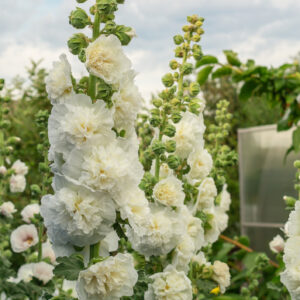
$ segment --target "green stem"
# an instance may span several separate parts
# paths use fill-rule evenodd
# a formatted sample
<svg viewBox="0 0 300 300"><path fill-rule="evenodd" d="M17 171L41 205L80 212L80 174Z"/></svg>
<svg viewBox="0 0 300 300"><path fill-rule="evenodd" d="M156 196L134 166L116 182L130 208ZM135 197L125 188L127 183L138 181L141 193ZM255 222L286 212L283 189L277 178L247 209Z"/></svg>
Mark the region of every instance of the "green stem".
<svg viewBox="0 0 300 300"><path fill-rule="evenodd" d="M93 258L97 258L99 257L100 243L99 241L98 243L90 245L90 262Z"/></svg>
<svg viewBox="0 0 300 300"><path fill-rule="evenodd" d="M41 221L39 225L38 238L39 238L38 245L38 261L41 261L42 259L42 240L44 229L43 221L42 223Z"/></svg>
<svg viewBox="0 0 300 300"><path fill-rule="evenodd" d="M2 130L0 130L0 149L3 149L4 147L4 134ZM4 165L4 159L2 155L1 154L0 152L0 166Z"/></svg>

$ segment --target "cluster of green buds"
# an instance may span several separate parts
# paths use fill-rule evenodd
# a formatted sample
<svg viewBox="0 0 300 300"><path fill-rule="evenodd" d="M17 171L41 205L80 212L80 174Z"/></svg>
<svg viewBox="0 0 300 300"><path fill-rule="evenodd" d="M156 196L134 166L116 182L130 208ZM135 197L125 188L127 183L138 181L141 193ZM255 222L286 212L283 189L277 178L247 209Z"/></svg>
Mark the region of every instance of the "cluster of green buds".
<svg viewBox="0 0 300 300"><path fill-rule="evenodd" d="M197 115L204 110L204 100L197 98L200 91L200 85L196 82L191 80L189 75L193 74L194 65L190 59L201 59L202 55L202 51L199 42L204 31L202 27L204 19L195 15L187 17L188 25L182 26L183 33L175 36L173 39L176 46L175 51L175 59L171 60L169 64L171 71L162 77L162 82L165 88L159 95L151 100L154 107L150 112L149 124L158 131L158 134L147 149L143 151L142 162L148 171L154 159L155 161L155 180L159 181L159 172L161 164L166 163L177 175L181 179L183 175L188 173L190 169L186 161L181 159L173 153L176 151L176 141L171 141L163 142L163 136L173 138L176 132L175 124L181 120L183 112L189 111ZM151 192L151 185L156 181L147 173L141 187L147 192ZM139 134L139 136L145 133L145 127ZM146 130L150 130L148 122Z"/></svg>
<svg viewBox="0 0 300 300"><path fill-rule="evenodd" d="M232 166L236 163L237 159L237 155L236 151L232 150L226 143L226 139L229 135L231 128L230 121L233 115L228 112L229 102L226 100L222 100L217 103L217 107L215 119L215 124L209 125L206 138L208 142L207 145L208 149L213 157L214 165L212 172L212 176L214 179L219 192L226 181L226 167Z"/></svg>

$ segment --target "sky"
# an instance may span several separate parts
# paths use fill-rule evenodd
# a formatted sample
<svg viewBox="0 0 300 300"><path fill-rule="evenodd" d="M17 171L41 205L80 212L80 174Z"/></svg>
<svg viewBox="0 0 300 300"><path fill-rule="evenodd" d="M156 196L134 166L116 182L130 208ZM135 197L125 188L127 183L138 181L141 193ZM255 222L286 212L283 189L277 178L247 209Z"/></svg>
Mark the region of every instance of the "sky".
<svg viewBox="0 0 300 300"><path fill-rule="evenodd" d="M125 50L138 74L136 82L145 99L149 99L151 94L162 89L161 78L168 70L169 61L173 58L174 45L171 37L181 32L181 27L186 23L186 16L196 14L205 18L204 27L205 33L201 41L202 48L205 54L214 54L224 61L223 50L231 49L239 53L242 60L250 58L255 59L259 64L276 66L288 61L300 51L300 0L126 0L125 5L121 5L116 18L117 23L133 27L138 35ZM72 34L79 31L68 24L68 17L71 10L80 5L74 0L1 0L0 27L0 78L4 78L9 81L16 75L24 76L31 59L38 60L43 58L43 66L49 68L61 53L66 53L71 63L75 77L84 74L84 69L77 59L68 50L67 41ZM85 6L94 4L94 0L88 0Z"/></svg>

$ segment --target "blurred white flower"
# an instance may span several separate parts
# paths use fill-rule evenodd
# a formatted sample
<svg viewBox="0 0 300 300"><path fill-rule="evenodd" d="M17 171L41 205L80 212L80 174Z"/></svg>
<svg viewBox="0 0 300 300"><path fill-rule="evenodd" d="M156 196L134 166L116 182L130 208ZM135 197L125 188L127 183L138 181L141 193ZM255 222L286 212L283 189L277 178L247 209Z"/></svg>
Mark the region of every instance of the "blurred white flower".
<svg viewBox="0 0 300 300"><path fill-rule="evenodd" d="M39 214L40 210L40 208L39 204L30 204L26 206L25 206L21 212L22 220L27 223L31 223L31 219L33 218L35 214Z"/></svg>
<svg viewBox="0 0 300 300"><path fill-rule="evenodd" d="M11 246L13 251L17 253L25 251L29 248L37 244L38 242L38 235L36 227L34 225L30 224L31 225L22 225L18 227L11 233L10 240Z"/></svg>
<svg viewBox="0 0 300 300"><path fill-rule="evenodd" d="M26 186L26 180L24 176L25 175L12 175L10 178L10 191L13 193L23 192L25 190Z"/></svg>
<svg viewBox="0 0 300 300"><path fill-rule="evenodd" d="M229 268L227 264L219 261L215 261L213 265L213 274L212 279L216 281L219 285L222 294L223 293L224 293L226 289L230 284L230 275Z"/></svg>
<svg viewBox="0 0 300 300"><path fill-rule="evenodd" d="M14 170L16 175L26 175L28 172L28 168L25 163L19 160L15 161L11 168Z"/></svg>
<svg viewBox="0 0 300 300"><path fill-rule="evenodd" d="M46 242L42 244L42 257L45 258L50 258L51 263L54 264L56 261L56 257L53 249L51 244L49 240L46 241Z"/></svg>
<svg viewBox="0 0 300 300"><path fill-rule="evenodd" d="M284 249L284 247L285 243L283 239L280 235L276 235L273 239L269 244L270 249L275 253L279 253L283 251Z"/></svg>
<svg viewBox="0 0 300 300"><path fill-rule="evenodd" d="M70 291L70 290L72 291L71 295L73 298L77 298L78 296L76 290L76 283L77 283L76 281L72 281L64 279L63 281L62 290L66 292Z"/></svg>
<svg viewBox="0 0 300 300"><path fill-rule="evenodd" d="M227 184L225 184L222 189L222 191L220 195L220 201L218 206L224 211L224 212L229 210L231 202L231 196L229 192L227 190Z"/></svg>
<svg viewBox="0 0 300 300"><path fill-rule="evenodd" d="M120 40L114 35L104 36L106 35L100 35L94 42L90 43L86 50L86 66L89 72L94 75L103 79L108 83L117 83L120 79L121 76L131 68L131 64L130 60L126 57L123 51Z"/></svg>
<svg viewBox="0 0 300 300"><path fill-rule="evenodd" d="M145 294L144 300L170 299L193 300L192 287L190 280L183 271L178 271L170 264L163 272L154 274L149 278L153 279L153 283L148 285L148 290Z"/></svg>
<svg viewBox="0 0 300 300"><path fill-rule="evenodd" d="M201 180L208 176L211 171L213 165L213 161L211 156L206 149L197 148L190 154L187 161L191 169L187 176L190 180Z"/></svg>
<svg viewBox="0 0 300 300"><path fill-rule="evenodd" d="M197 208L200 210L213 207L215 198L217 195L217 189L215 185L214 181L212 178L208 177L203 180L199 188L199 192L197 200Z"/></svg>
<svg viewBox="0 0 300 300"><path fill-rule="evenodd" d="M98 299L107 300L117 300L124 296L133 296L133 288L137 281L138 275L134 267L134 262L132 257L129 253L125 254L120 253L115 256L111 256L103 261L90 266L88 269L80 272L77 285L77 293L80 300L94 300Z"/></svg>
<svg viewBox="0 0 300 300"><path fill-rule="evenodd" d="M73 88L71 78L71 67L69 63L65 54L63 54L59 57L60 61L53 62L53 67L50 71L48 76L45 81L46 83L46 89L49 97L53 103L61 102L67 97L72 94Z"/></svg>
<svg viewBox="0 0 300 300"><path fill-rule="evenodd" d="M31 281L33 276L33 269L34 263L28 263L30 264L25 264L20 267L17 273L17 278L10 277L7 281L9 282L18 283L21 281L25 282L26 283Z"/></svg>
<svg viewBox="0 0 300 300"><path fill-rule="evenodd" d="M116 232L113 230L106 235L104 239L101 240L100 247L99 255L103 257L106 257L110 255L109 253L117 250L118 248L119 243L119 238Z"/></svg>
<svg viewBox="0 0 300 300"><path fill-rule="evenodd" d="M43 284L47 284L53 277L54 276L53 272L54 266L51 265L45 262L40 262L33 264L33 276L43 282Z"/></svg>
<svg viewBox="0 0 300 300"><path fill-rule="evenodd" d="M291 237L294 236L300 236L300 201L296 201L294 210L290 213L288 221L285 226L287 235Z"/></svg>
<svg viewBox="0 0 300 300"><path fill-rule="evenodd" d="M5 175L7 172L7 168L6 167L2 165L1 167L0 165L0 174Z"/></svg>
<svg viewBox="0 0 300 300"><path fill-rule="evenodd" d="M0 214L1 214L6 217L12 218L14 213L18 210L15 209L15 205L10 201L6 201L8 202L4 202L0 207Z"/></svg>
<svg viewBox="0 0 300 300"><path fill-rule="evenodd" d="M175 207L182 206L184 201L185 195L185 194L182 189L182 182L174 176L172 175L160 181L154 186L153 193L155 200L167 206Z"/></svg>

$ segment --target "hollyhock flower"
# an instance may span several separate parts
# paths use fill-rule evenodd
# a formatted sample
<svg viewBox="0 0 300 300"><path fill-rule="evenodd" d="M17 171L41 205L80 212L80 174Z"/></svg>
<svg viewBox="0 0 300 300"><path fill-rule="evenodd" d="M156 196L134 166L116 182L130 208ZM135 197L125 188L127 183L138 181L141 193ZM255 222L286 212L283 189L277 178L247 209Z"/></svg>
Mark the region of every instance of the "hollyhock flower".
<svg viewBox="0 0 300 300"><path fill-rule="evenodd" d="M299 300L300 298L300 278L299 265L295 265L285 269L280 275L280 279L283 284L285 285L289 292L292 300Z"/></svg>
<svg viewBox="0 0 300 300"><path fill-rule="evenodd" d="M6 167L2 165L1 167L0 165L0 174L5 175L7 172L7 168Z"/></svg>
<svg viewBox="0 0 300 300"><path fill-rule="evenodd" d="M227 264L219 261L215 261L213 265L212 264L213 270L213 274L212 279L216 281L219 285L222 294L223 293L224 293L226 289L230 284L230 275L229 268Z"/></svg>
<svg viewBox="0 0 300 300"><path fill-rule="evenodd" d="M137 271L135 270L133 258L129 253L125 254L119 253L91 266L85 270L80 272L77 285L77 293L80 300L95 300L99 299L106 300L117 300L124 296L133 296L133 288L137 281L138 277Z"/></svg>
<svg viewBox="0 0 300 300"><path fill-rule="evenodd" d="M208 177L203 180L199 188L199 192L197 200L198 208L200 210L204 209L205 208L211 208L214 204L214 200L217 195L217 189L215 185L214 181L212 178Z"/></svg>
<svg viewBox="0 0 300 300"><path fill-rule="evenodd" d="M178 271L170 264L163 272L154 274L149 278L153 279L153 283L148 285L148 290L145 294L145 300L156 300L173 299L192 300L193 296L192 291L192 286L190 281L183 271Z"/></svg>
<svg viewBox="0 0 300 300"><path fill-rule="evenodd" d="M192 152L189 156L187 161L191 169L187 176L190 180L201 180L208 176L211 171L213 165L213 161L211 156L206 149L197 148L197 149Z"/></svg>
<svg viewBox="0 0 300 300"><path fill-rule="evenodd" d="M29 248L37 244L38 242L38 235L37 230L35 226L31 224L32 225L22 225L15 229L11 234L10 240L11 246L13 251L17 253L25 251Z"/></svg>
<svg viewBox="0 0 300 300"><path fill-rule="evenodd" d="M175 154L182 158L187 158L192 151L196 148L202 148L204 144L203 138L203 134L205 130L205 126L203 120L203 116L201 115L197 116L190 112L184 112L182 119L178 123L174 125L176 129L176 133L173 139L176 143L176 149Z"/></svg>
<svg viewBox="0 0 300 300"><path fill-rule="evenodd" d="M55 263L56 261L56 256L53 249L51 244L49 240L46 241L46 242L42 244L42 257L45 258L50 258L51 263Z"/></svg>
<svg viewBox="0 0 300 300"><path fill-rule="evenodd" d="M283 251L284 249L284 247L285 243L283 239L280 235L276 235L273 239L269 244L270 249L275 253L279 253Z"/></svg>
<svg viewBox="0 0 300 300"><path fill-rule="evenodd" d="M71 77L71 67L69 63L65 54L63 54L59 57L60 61L53 62L53 67L50 71L48 76L45 81L46 83L46 89L49 97L53 103L61 102L73 93L73 89Z"/></svg>
<svg viewBox="0 0 300 300"><path fill-rule="evenodd" d="M15 209L15 205L10 201L6 201L8 202L4 202L0 207L0 214L1 214L6 217L11 218L13 217L13 215L17 210Z"/></svg>
<svg viewBox="0 0 300 300"><path fill-rule="evenodd" d="M286 224L287 235L291 237L294 236L299 236L300 234L300 201L296 201L294 210L290 213L288 221Z"/></svg>
<svg viewBox="0 0 300 300"><path fill-rule="evenodd" d="M28 172L28 168L25 163L20 161L21 160L16 160L18 161L15 161L11 168L15 171L15 174L19 175L23 175L23 176L27 174Z"/></svg>
<svg viewBox="0 0 300 300"><path fill-rule="evenodd" d="M39 262L34 264L33 265L33 276L43 282L44 285L48 283L54 276L53 272L54 266L51 265L45 262Z"/></svg>
<svg viewBox="0 0 300 300"><path fill-rule="evenodd" d="M106 102L99 100L93 104L89 96L82 94L74 94L69 100L64 103L60 104L54 106L48 122L49 135L49 139L51 146L55 152L63 153L65 159L67 158L74 146L80 147L93 138L99 139L102 136L115 136L111 129L113 126L112 111L106 108Z"/></svg>
<svg viewBox="0 0 300 300"><path fill-rule="evenodd" d="M154 187L153 192L155 200L167 206L171 206L175 207L182 206L184 201L185 195L182 189L182 182L174 176L173 175L171 176L166 178L158 182Z"/></svg>
<svg viewBox="0 0 300 300"><path fill-rule="evenodd" d="M223 187L222 191L220 195L219 201L219 205L218 205L224 212L229 210L231 202L231 198L230 194L227 190L227 185L226 183Z"/></svg>
<svg viewBox="0 0 300 300"><path fill-rule="evenodd" d="M124 54L120 40L114 35L104 36L106 35L100 35L94 42L90 43L86 50L86 66L89 72L94 75L103 79L108 83L117 83L120 79L122 75L130 69L131 65L130 60Z"/></svg>
<svg viewBox="0 0 300 300"><path fill-rule="evenodd" d="M110 255L109 253L117 250L119 245L119 238L116 232L113 230L106 235L104 239L101 240L100 247L99 255L103 257L106 257Z"/></svg>
<svg viewBox="0 0 300 300"><path fill-rule="evenodd" d="M22 281L26 283L31 281L33 276L33 268L34 264L32 263L28 263L30 264L25 264L20 267L17 273L17 278L10 277L7 281L10 282L16 283L16 284Z"/></svg>
<svg viewBox="0 0 300 300"><path fill-rule="evenodd" d="M179 242L181 237L184 232L184 220L180 219L178 214L170 209L166 207L152 206L151 211L150 217L141 224L130 227L126 225L126 234L128 237L133 249L146 256L157 255L161 255L169 253Z"/></svg>
<svg viewBox="0 0 300 300"><path fill-rule="evenodd" d="M41 213L48 231L48 235L51 241L56 244L66 244L69 242L78 246L82 246L97 242L102 238L110 231L110 227L113 223L116 217L114 203L109 195L104 192L93 192L87 189L82 186L78 186L69 182L62 177L57 175L54 180L54 186L56 191L55 195L47 195L42 198Z"/></svg>
<svg viewBox="0 0 300 300"><path fill-rule="evenodd" d="M25 190L26 186L26 180L24 176L25 175L12 175L10 178L10 191L13 193L23 192Z"/></svg>
<svg viewBox="0 0 300 300"><path fill-rule="evenodd" d="M160 179L165 179L165 178L170 176L173 175L173 170L169 168L168 164L166 163L161 163L160 167L160 171L159 175ZM153 160L153 161L150 172L151 172L151 174L155 175L155 160Z"/></svg>
<svg viewBox="0 0 300 300"><path fill-rule="evenodd" d="M33 218L35 214L39 214L40 210L40 206L37 204L30 204L26 206L25 206L21 212L22 220L27 223L30 223L32 218Z"/></svg>

